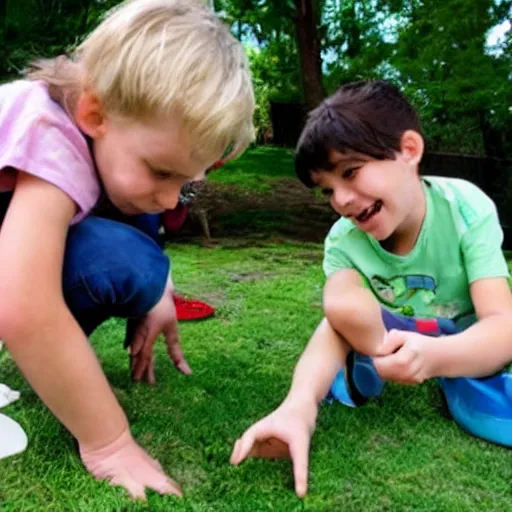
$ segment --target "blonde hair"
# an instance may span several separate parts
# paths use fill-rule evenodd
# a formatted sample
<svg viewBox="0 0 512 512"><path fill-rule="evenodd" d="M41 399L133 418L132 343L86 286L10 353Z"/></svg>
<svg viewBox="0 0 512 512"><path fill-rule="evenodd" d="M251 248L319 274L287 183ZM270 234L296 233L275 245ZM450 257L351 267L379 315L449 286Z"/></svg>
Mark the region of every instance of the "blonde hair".
<svg viewBox="0 0 512 512"><path fill-rule="evenodd" d="M78 46L71 59L63 58L36 62L27 76L32 79L43 79L49 84L51 94L71 113L82 87L90 87L102 102L107 115L119 115L136 121L177 114L191 138L194 157L203 162L213 161L231 148L231 156L244 150L254 137L252 118L254 109L254 96L247 59L241 45L211 10L194 0L128 0L109 12L101 24Z"/></svg>

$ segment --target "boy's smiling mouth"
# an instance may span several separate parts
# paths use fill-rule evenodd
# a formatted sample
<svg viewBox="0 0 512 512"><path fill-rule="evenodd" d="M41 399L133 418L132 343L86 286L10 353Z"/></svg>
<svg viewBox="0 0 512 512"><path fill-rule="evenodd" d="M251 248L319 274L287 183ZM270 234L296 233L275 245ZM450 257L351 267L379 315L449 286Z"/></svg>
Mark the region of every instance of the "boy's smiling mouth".
<svg viewBox="0 0 512 512"><path fill-rule="evenodd" d="M383 203L381 200L377 200L370 206L361 212L359 215L355 216L355 218L358 222L363 223L367 222L369 220L375 215L382 209Z"/></svg>

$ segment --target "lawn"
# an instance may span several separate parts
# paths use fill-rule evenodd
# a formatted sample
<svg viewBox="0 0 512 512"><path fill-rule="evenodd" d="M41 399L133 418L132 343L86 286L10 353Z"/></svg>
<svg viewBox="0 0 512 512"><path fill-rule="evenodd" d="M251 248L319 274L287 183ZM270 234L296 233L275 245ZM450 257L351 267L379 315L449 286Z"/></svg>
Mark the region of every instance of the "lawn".
<svg viewBox="0 0 512 512"><path fill-rule="evenodd" d="M5 511L200 511L388 511L505 511L512 507L512 452L466 436L448 417L435 382L416 387L388 386L382 399L354 411L337 404L323 405L312 445L309 494L303 502L294 496L291 469L287 461L252 460L236 468L227 463L233 442L246 427L276 406L286 392L295 362L321 315L321 245L284 243L250 248L222 245L209 249L192 245L170 245L177 288L183 293L205 299L218 308L214 319L180 325L182 344L195 374L188 377L178 374L167 359L162 342L157 347L157 387L130 384L126 354L122 349L123 323L114 320L101 327L92 338L114 389L129 417L135 435L182 486L185 496L182 500L150 493L147 504L131 502L122 491L91 479L79 463L73 440L32 393L5 352L0 357L2 381L23 392L21 400L3 410L24 426L30 440L26 453L0 461L0 510Z"/></svg>
<svg viewBox="0 0 512 512"><path fill-rule="evenodd" d="M276 179L285 178L295 178L295 173L293 161L293 150L275 147L252 147L244 153L240 160L234 160L229 162L219 169L209 174L208 180L212 182L233 185L256 192L268 192L271 188Z"/></svg>

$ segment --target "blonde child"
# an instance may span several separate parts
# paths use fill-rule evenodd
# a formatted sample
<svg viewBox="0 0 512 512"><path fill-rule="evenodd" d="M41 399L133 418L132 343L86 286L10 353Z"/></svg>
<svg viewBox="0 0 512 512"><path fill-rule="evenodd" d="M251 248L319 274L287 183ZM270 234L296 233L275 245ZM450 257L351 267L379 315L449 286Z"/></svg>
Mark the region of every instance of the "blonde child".
<svg viewBox="0 0 512 512"><path fill-rule="evenodd" d="M180 488L131 436L128 423L86 338L98 325L111 316L130 317L135 326L131 341L132 377L153 381L152 345L160 331L165 335L170 355L181 372L190 373L178 343L168 260L155 242L141 230L113 220L89 214L99 204L109 203L122 214L142 219L144 214L175 208L182 185L200 178L231 147L232 156L245 148L252 139L253 92L243 48L209 9L190 0L133 0L114 9L78 48L72 57L38 62L26 79L0 86L0 184L3 219L0 234L0 336L33 389L77 440L83 464L93 476L124 487L135 497L144 497L146 487L162 493L182 494Z"/></svg>

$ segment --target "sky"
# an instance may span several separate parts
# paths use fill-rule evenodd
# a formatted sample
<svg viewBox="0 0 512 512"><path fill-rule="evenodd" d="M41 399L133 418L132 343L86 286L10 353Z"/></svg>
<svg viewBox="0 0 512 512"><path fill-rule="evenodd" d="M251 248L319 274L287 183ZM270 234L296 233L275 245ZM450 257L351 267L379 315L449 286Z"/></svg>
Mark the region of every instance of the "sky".
<svg viewBox="0 0 512 512"><path fill-rule="evenodd" d="M496 26L492 29L490 31L487 38L487 46L492 47L498 44L504 40L506 34L511 28L511 24L509 20L507 20L500 24Z"/></svg>

